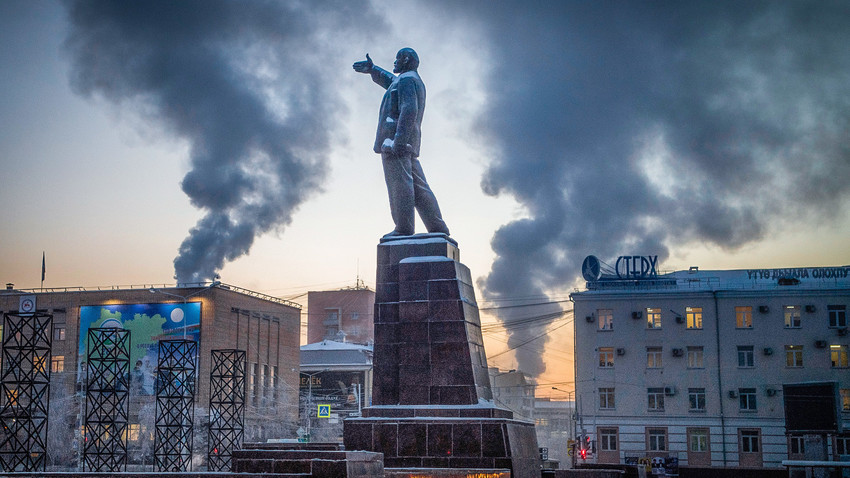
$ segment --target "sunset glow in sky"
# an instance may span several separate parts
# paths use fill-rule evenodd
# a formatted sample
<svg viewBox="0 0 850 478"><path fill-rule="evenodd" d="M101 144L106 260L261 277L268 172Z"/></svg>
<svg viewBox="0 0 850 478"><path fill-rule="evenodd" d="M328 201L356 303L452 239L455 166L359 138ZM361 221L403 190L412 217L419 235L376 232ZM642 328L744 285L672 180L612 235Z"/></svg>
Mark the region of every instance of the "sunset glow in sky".
<svg viewBox="0 0 850 478"><path fill-rule="evenodd" d="M850 262L850 34L847 2L584 2L394 1L312 1L62 2L8 0L0 3L0 161L3 169L0 280L24 289L40 287L42 251L47 255L45 287L173 283L178 253L205 278L217 272L223 282L288 299L308 291L354 286L357 277L374 288L376 244L392 228L379 157L371 151L382 89L350 68L368 52L377 65L390 69L398 48L416 48L428 94L422 140L421 162L465 263L479 280L476 291L481 308L552 301L550 306L501 310L501 320L519 320L556 311L579 282L581 259L592 253L607 261L620 255L659 255L659 269L736 269L844 265ZM496 327L485 343L493 366L522 369L544 383L572 387L571 327L560 318L506 334ZM501 352L549 330L552 334L508 353ZM482 311L485 324L497 323L496 311Z"/></svg>

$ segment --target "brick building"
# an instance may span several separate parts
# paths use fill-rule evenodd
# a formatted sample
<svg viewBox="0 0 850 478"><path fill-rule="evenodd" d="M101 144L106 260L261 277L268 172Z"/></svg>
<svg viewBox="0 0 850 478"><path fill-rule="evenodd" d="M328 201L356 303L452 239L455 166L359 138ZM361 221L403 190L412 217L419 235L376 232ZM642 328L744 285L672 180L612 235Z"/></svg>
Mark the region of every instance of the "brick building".
<svg viewBox="0 0 850 478"><path fill-rule="evenodd" d="M320 342L326 339L341 342L364 344L370 344L374 341L373 318L375 299L375 292L363 286L352 288L329 291L314 291L308 292L308 320L307 343L311 344Z"/></svg>
<svg viewBox="0 0 850 478"><path fill-rule="evenodd" d="M153 384L158 339L185 338L198 340L197 376L195 402L195 454L205 456L203 426L208 420L210 384L211 349L238 349L246 351L245 441L294 436L298 412L298 374L300 331L300 308L297 304L240 288L216 282L189 286L144 286L18 290L10 284L0 294L0 312L18 313L22 297L34 297L36 311L53 315L53 329L48 447L52 462L75 463L80 447L78 441L85 391L87 330L92 327L121 327L131 332L130 411L128 433L128 455L131 463L152 463L153 408L154 396Z"/></svg>

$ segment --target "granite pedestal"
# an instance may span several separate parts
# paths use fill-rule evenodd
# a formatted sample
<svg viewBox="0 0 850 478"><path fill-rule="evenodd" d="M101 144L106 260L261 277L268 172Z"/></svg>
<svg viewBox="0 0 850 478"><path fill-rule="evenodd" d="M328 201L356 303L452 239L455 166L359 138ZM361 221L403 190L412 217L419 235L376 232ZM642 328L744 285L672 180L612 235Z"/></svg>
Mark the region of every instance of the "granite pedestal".
<svg viewBox="0 0 850 478"><path fill-rule="evenodd" d="M379 244L375 312L374 371L372 405L364 409L362 417L345 420L344 441L347 450L363 450L383 453L385 468L442 468L509 469L514 478L539 477L539 457L533 423L513 419L513 412L495 407L492 399L478 311L469 269L460 263L457 243L443 234L424 234L384 240Z"/></svg>

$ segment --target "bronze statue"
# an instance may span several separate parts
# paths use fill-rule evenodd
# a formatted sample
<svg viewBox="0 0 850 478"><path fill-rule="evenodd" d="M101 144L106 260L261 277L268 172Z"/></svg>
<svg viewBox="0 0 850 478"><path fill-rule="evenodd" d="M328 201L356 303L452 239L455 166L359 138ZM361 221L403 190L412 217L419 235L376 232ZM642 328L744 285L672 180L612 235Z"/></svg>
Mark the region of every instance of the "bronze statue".
<svg viewBox="0 0 850 478"><path fill-rule="evenodd" d="M396 228L383 237L413 235L415 230L414 209L418 212L428 231L449 235L449 230L442 218L437 201L427 182L418 158L420 149L421 125L425 104L425 87L418 73L419 57L412 48L402 48L397 54L393 70L398 76L374 65L368 54L365 61L359 61L353 64L354 71L370 74L374 82L386 89L381 105L374 151L382 155L384 174L388 190L391 213Z"/></svg>

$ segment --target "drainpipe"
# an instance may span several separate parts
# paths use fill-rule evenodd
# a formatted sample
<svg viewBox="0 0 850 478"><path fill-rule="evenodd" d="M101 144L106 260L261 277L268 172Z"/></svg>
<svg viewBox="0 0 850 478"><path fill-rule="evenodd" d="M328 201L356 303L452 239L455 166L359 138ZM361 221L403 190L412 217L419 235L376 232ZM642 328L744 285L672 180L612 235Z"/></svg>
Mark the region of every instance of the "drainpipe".
<svg viewBox="0 0 850 478"><path fill-rule="evenodd" d="M726 430L724 411L723 405L724 401L722 382L720 343L719 320L719 313L717 291L712 291L713 295L715 310L715 322L716 344L717 370L717 374L718 392L720 408L721 439L723 462L724 468L728 466L727 461Z"/></svg>

